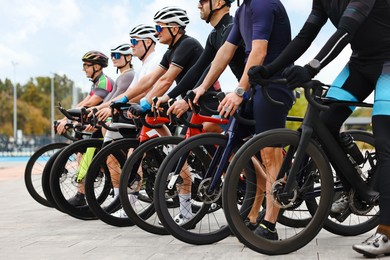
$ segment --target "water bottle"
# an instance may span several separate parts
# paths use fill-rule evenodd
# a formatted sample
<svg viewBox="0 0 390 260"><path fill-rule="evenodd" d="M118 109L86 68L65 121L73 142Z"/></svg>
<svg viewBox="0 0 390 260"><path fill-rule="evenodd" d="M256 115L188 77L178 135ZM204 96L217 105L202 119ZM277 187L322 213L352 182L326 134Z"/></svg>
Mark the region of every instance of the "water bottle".
<svg viewBox="0 0 390 260"><path fill-rule="evenodd" d="M364 158L359 148L354 141L352 136L348 133L342 132L340 135L340 141L346 153L348 153L353 159L356 163L358 165L362 164L364 162Z"/></svg>

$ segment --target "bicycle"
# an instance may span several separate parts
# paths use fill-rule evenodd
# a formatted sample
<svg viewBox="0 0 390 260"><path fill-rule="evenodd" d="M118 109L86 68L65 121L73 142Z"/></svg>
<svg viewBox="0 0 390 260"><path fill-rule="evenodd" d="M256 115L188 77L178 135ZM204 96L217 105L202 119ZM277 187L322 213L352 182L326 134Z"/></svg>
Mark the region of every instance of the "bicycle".
<svg viewBox="0 0 390 260"><path fill-rule="evenodd" d="M108 224L120 227L134 225L131 219L122 213L122 207L120 201L119 196L114 196L112 182L118 180L128 155L128 150L137 148L141 144L157 138L157 139L164 138L159 136L155 129L163 127L162 125L170 122L169 118L165 116L157 116L152 113L144 117L140 117L140 121L142 125L137 138L127 138L113 142L97 153L89 167L85 181L85 195L90 209L99 219ZM95 186L95 179L100 175L108 184L102 189ZM152 208L146 208L144 214L149 214ZM147 196L143 197L139 196L142 200L151 201Z"/></svg>
<svg viewBox="0 0 390 260"><path fill-rule="evenodd" d="M123 208L130 219L139 227L148 232L156 234L165 235L169 233L160 222L154 210L153 195L157 171L166 157L172 150L175 146L191 136L199 135L204 132L202 123L207 122L218 124L226 124L229 120L217 118L210 116L200 115L200 110L207 112L209 114L216 114L216 111L207 106L205 99L201 99L199 103L200 107L194 110L189 121L183 118L176 119L177 123L188 127L184 138L175 136L167 137L161 137L157 139L149 141L137 148L127 160L122 170L120 182L120 197ZM142 176L141 189L137 196L148 196L149 202L142 200L130 201L129 192L129 183L132 183L136 176ZM180 204L178 200L170 201L170 207L176 207ZM206 97L216 98L216 93L210 91ZM153 208L148 214L144 214L144 207L149 208ZM194 157L194 161L190 163L196 168L195 163L199 166L199 162ZM210 160L206 157L203 157L202 160Z"/></svg>
<svg viewBox="0 0 390 260"><path fill-rule="evenodd" d="M370 225L375 222L379 214L376 210L379 194L373 189L375 180L375 154L366 152L361 163L357 164L358 159L348 154L338 140L332 136L319 117L320 111L336 105L370 107L370 104L355 102L338 101L327 99L322 96L326 86L318 81L312 81L304 85L305 98L309 101L300 132L287 129L276 129L264 132L253 138L241 147L232 161L226 175L223 191L223 204L227 220L232 231L242 243L257 252L270 255L285 254L295 251L304 246L314 238L325 224L330 223L328 219L331 206L334 200L334 193L350 186L351 196L351 213L358 215L367 215L369 220L365 221ZM247 159L259 154L260 150L267 147L279 147L286 152L277 177L272 184L272 191L266 196L272 196L274 202L282 209L287 210L299 206L304 206L309 211L311 216L303 227L289 227L280 225L279 230L283 230L281 240L269 240L256 235L246 227L243 221L242 207L238 208L236 203L237 195L229 191L236 189L243 168L252 163ZM269 81L270 82L286 83L284 79ZM333 170L340 181L334 182ZM247 186L256 186L255 182L247 182ZM249 200L255 194L245 193ZM369 169L362 170L359 165L367 166ZM263 92L267 92L263 82ZM249 171L246 175L254 175Z"/></svg>
<svg viewBox="0 0 390 260"><path fill-rule="evenodd" d="M164 161L159 170L155 184L154 199L157 213L161 221L167 230L174 236L184 242L198 245L214 243L225 238L231 234L223 213L221 209L222 207L221 194L225 172L231 158L235 150L242 145L251 134L237 131L238 124L253 125L253 120L246 120L237 113L234 117L231 117L224 135L208 133L189 138L178 145L167 157ZM191 189L191 199L192 209L187 210L193 212L193 218L183 225L177 223L175 217L177 213L174 208L170 207L165 198L176 198L181 188ZM191 161L196 157L203 158L208 158L208 160L198 160L202 163L202 167L194 168L189 162L186 170L183 167L186 161ZM244 176L240 182L241 187L237 190L237 194L244 195L246 178ZM184 170L189 177L193 181L185 184L182 177ZM240 205L244 202L243 197L239 197L236 202ZM298 120L300 119L290 117L289 120ZM257 192L255 187L251 192ZM224 97L220 94L220 100ZM196 211L194 208L202 208Z"/></svg>
<svg viewBox="0 0 390 260"><path fill-rule="evenodd" d="M85 205L73 205L67 201L76 194L81 186L83 187L86 173L93 158L96 154L103 146L112 141L111 138L105 142L102 138L90 138L88 139L77 141L63 149L58 155L54 162L49 175L44 179L49 182L50 192L59 210L60 210L76 218L86 220L95 219L97 218L86 203L82 203ZM87 123L96 126L99 124L104 126L113 131L117 130L119 128L137 129L137 126L128 124L128 125L119 124L114 128L110 128L103 122L98 122L95 117L89 118L87 117L89 112L82 108ZM98 175L95 180L95 187L102 187L104 191L111 184L103 178L103 175ZM120 132L113 138L124 138ZM125 133L133 137L134 133L131 132L132 133ZM111 134L107 132L106 136L111 136Z"/></svg>
<svg viewBox="0 0 390 260"><path fill-rule="evenodd" d="M50 195L44 188L46 184L42 184L44 180L43 176L45 171L50 171L54 159L57 155L57 152L69 144L68 142L63 142L59 143L50 143L40 148L31 156L26 165L24 175L24 179L27 190L32 197L39 203L48 207L53 207L53 200ZM79 123L69 123L66 125L67 131L61 135L73 142L82 138L87 133L82 133L83 127L80 121L80 114L76 111L72 109L66 111L59 103L58 109L70 120L74 120ZM53 126L56 131L57 121L53 121Z"/></svg>

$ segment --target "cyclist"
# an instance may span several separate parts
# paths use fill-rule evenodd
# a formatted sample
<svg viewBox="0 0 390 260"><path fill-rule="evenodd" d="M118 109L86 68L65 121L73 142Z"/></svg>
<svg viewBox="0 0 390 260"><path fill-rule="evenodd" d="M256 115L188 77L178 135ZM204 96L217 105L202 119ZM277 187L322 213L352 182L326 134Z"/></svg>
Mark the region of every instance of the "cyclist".
<svg viewBox="0 0 390 260"><path fill-rule="evenodd" d="M187 35L185 29L189 23L189 19L186 11L180 8L171 6L165 7L158 11L154 16L154 21L156 24L156 30L160 43L165 44L169 46L160 63L160 66L147 76L144 81L140 81L136 89L139 94L145 92L153 86L153 88L147 93L145 97L140 100L140 105L131 105L130 110L135 116L151 109L152 98L156 96L158 97L164 94L171 86L174 81L179 84L184 76L197 61L199 57L203 52L203 48L197 40ZM180 208L184 210L191 207L191 194L184 197L180 196ZM192 216L186 214L192 214L192 212L185 210L185 213L177 215L177 221L183 224L184 218L190 219ZM182 97L186 94L182 92ZM187 194L191 191L185 191Z"/></svg>
<svg viewBox="0 0 390 260"><path fill-rule="evenodd" d="M342 50L349 43L353 51L349 61L336 79L327 93L327 97L342 100L357 101L362 102L375 89L376 91L372 119L376 150L378 157L378 187L380 195L379 204L380 210L379 225L375 234L362 243L353 246L354 250L368 256L376 256L390 253L390 244L388 240L390 236L390 179L388 175L390 168L390 96L387 89L390 84L390 1L372 0L313 0L312 10L306 22L300 32L280 56L272 63L262 67L257 67L250 70L250 75L255 80L268 77L285 67L303 54L313 41L328 18L337 27L336 31L328 40L314 59L304 66L294 66L286 68L282 75L286 77L291 87L297 86L312 79L320 70L331 62ZM352 112L351 107L335 107L322 113L321 117L332 132L338 138L341 125ZM331 206L333 211L348 207L348 202L340 202Z"/></svg>
<svg viewBox="0 0 390 260"><path fill-rule="evenodd" d="M141 68L136 72L134 79L128 89L121 95L113 99L113 101L125 103L129 101L134 102L138 102L145 94L144 90L141 92L137 90L135 86L140 82L145 82L147 79L147 75L157 69L161 58L155 51L155 47L158 40L155 29L152 25L141 24L136 26L131 30L130 35L130 39L131 47L135 56L141 60L142 64ZM98 115L100 116L98 111Z"/></svg>
<svg viewBox="0 0 390 260"><path fill-rule="evenodd" d="M171 86L173 82L179 83L191 67L195 64L204 49L197 40L187 35L185 29L189 23L189 19L186 11L180 8L171 6L165 7L158 11L154 16L155 27L160 43L165 44L169 46L160 63L160 66L141 81L137 85L137 94L143 93L153 87L144 98L140 99L140 106L132 106L133 111L136 115L151 109L152 98L155 96L159 97L165 93Z"/></svg>
<svg viewBox="0 0 390 260"><path fill-rule="evenodd" d="M83 65L83 70L85 71L86 75L92 82L91 90L88 96L83 99L76 107L90 107L95 106L104 101L108 94L113 91L114 85L114 81L103 73L103 68L108 67L108 57L101 52L97 51L89 51L82 57ZM84 185L80 184L78 186L78 191L75 196L69 199L68 203L74 206L82 206L86 204L85 198ZM57 132L60 134L66 131L65 125L66 125L68 121L67 118L63 118L57 126ZM101 131L97 131L92 134L92 137L102 137ZM82 163L87 160L78 159ZM79 167L83 169L86 169L86 167Z"/></svg>
<svg viewBox="0 0 390 260"><path fill-rule="evenodd" d="M230 61L241 42L245 41L246 61L244 72L234 93L229 93L220 104L218 108L221 116L226 116L233 115L239 106L248 95L247 91L250 87L247 74L249 68L255 65L267 64L271 62L278 56L291 40L290 23L286 12L282 3L278 0L245 0L239 7L236 12L233 27L226 41L219 50L212 63L210 70L201 85L195 89L196 95L194 102L207 90L211 83L215 81L224 70ZM253 114L256 122L255 129L256 134L274 128L284 127L287 114L293 103L293 96L292 92L282 85L270 85L270 96L284 101L285 106L277 106L268 102L259 90L259 86L255 86L255 92L253 98ZM275 227L278 209L272 201L271 196L266 196L266 213L260 224L254 231L257 235L270 239L277 240L278 236ZM272 186L277 174L277 166L281 163L282 155L280 148L269 148L261 151L262 159L267 175L266 190L267 194L271 193Z"/></svg>
<svg viewBox="0 0 390 260"><path fill-rule="evenodd" d="M167 94L159 98L158 104L166 102L171 98L175 98L191 89L197 86L197 82L201 82L210 67L210 65L218 50L225 41L232 27L233 17L229 13L231 4L234 0L215 1L211 0L200 0L198 6L200 13L200 18L211 24L214 28L209 35L206 42L204 51L195 64L183 78L180 83ZM244 47L242 43L229 64L234 75L235 75L238 80L242 75L244 69L245 53ZM168 113L172 112L180 117L190 108L185 99L177 101L169 108ZM210 123L205 126L205 130L208 131L221 132L220 127ZM218 91L220 90L219 84L214 84L213 90Z"/></svg>
<svg viewBox="0 0 390 260"><path fill-rule="evenodd" d="M100 111L97 113L100 120L106 120L111 114L111 110L109 106L111 99L117 97L125 92L129 86L133 81L135 77L135 74L132 63L133 52L131 48L130 44L121 44L115 48L111 49L111 57L113 64L121 74L119 76L116 80L114 86L114 90L110 93L109 93L105 99L106 102L94 107Z"/></svg>
<svg viewBox="0 0 390 260"><path fill-rule="evenodd" d="M86 75L92 82L91 89L88 96L87 96L75 107L90 107L95 106L101 103L113 89L114 85L114 81L109 77L103 73L103 68L108 67L108 57L101 52L97 51L89 51L82 57L83 65L83 70L85 71ZM65 126L68 120L66 118L62 118L57 126L57 131L60 135L66 131Z"/></svg>

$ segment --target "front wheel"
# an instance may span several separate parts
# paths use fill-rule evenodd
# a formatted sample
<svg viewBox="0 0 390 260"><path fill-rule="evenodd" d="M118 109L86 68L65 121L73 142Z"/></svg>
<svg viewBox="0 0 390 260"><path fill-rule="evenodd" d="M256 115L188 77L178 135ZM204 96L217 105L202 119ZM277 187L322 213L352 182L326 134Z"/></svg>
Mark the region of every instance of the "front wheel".
<svg viewBox="0 0 390 260"><path fill-rule="evenodd" d="M232 231L243 244L260 253L271 255L286 254L299 249L311 241L321 229L329 213L333 195L333 178L329 163L324 153L314 142L310 142L304 154L303 159L297 167L297 171L293 178L292 192L284 193L284 189L290 168L295 164L296 152L300 138L300 133L286 129L278 129L265 132L254 137L241 147L231 162L227 172L223 190L223 204L227 220ZM257 235L246 226L244 222L245 217L240 211L245 212L245 209L237 207L237 193L231 191L237 189L246 167L252 163L252 158L259 157L259 151L266 148L281 149L282 162L279 166L279 175L274 182L267 181L272 188L265 193L266 197L270 195L274 204L286 211L296 212L295 218L299 217L301 211L308 212L305 201L311 201L315 200L318 206L315 212L311 212L312 216L308 218L306 214L302 216L305 220L303 225L284 226L279 223L275 224L278 235L278 240L271 240ZM247 182L247 191L249 186L256 186L256 183ZM247 178L251 172L246 171ZM270 174L266 169L266 176ZM244 198L250 198L250 194Z"/></svg>
<svg viewBox="0 0 390 260"><path fill-rule="evenodd" d="M206 133L189 138L180 143L165 159L158 172L155 184L154 198L156 210L162 223L171 234L178 239L184 242L192 244L201 245L214 243L223 239L230 235L231 233L226 221L222 206L221 194L224 176L215 179L215 188L213 182L214 171L210 172L210 178L205 176L215 154L226 148L228 137L220 134ZM219 159L215 163L220 164Z"/></svg>

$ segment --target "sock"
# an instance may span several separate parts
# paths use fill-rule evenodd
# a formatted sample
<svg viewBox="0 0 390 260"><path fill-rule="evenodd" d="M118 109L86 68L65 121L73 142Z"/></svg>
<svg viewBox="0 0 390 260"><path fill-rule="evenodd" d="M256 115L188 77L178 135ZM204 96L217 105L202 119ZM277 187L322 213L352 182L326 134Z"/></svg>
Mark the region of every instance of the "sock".
<svg viewBox="0 0 390 260"><path fill-rule="evenodd" d="M270 231L274 231L275 229L276 224L274 223L269 222L263 219L261 223L262 224L267 227Z"/></svg>
<svg viewBox="0 0 390 260"><path fill-rule="evenodd" d="M390 237L390 226L388 225L379 224L379 225L376 232L379 233L386 235L389 239Z"/></svg>
<svg viewBox="0 0 390 260"><path fill-rule="evenodd" d="M192 215L191 202L191 194L179 194L180 210L180 214L184 217L188 219L191 219L193 214Z"/></svg>
<svg viewBox="0 0 390 260"><path fill-rule="evenodd" d="M137 202L138 198L138 192L136 192L128 194L128 196L130 203L133 208L135 208L135 203Z"/></svg>
<svg viewBox="0 0 390 260"><path fill-rule="evenodd" d="M114 188L116 187L113 188L114 192L114 198L116 198L119 194L119 188Z"/></svg>

